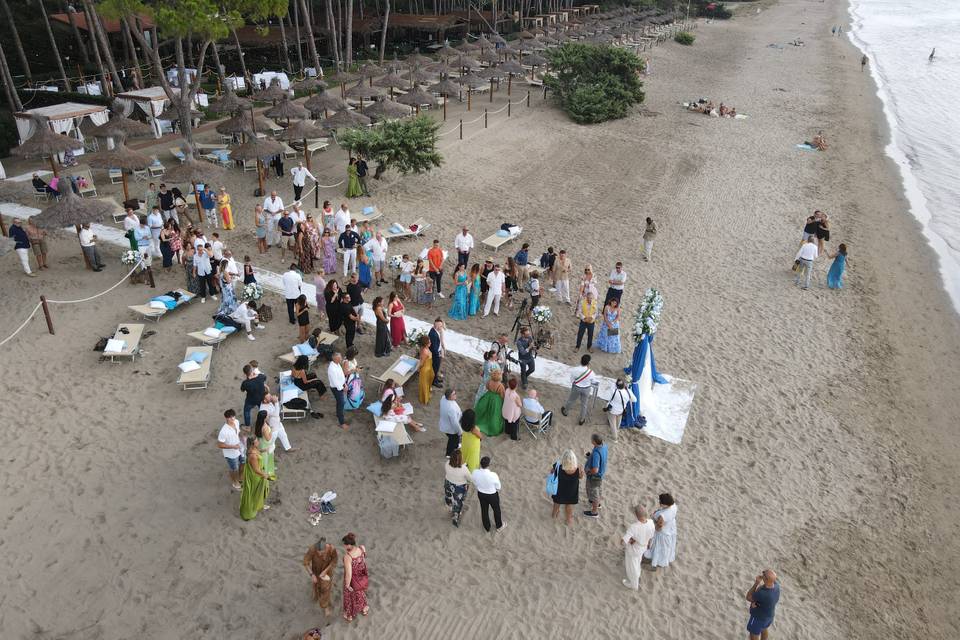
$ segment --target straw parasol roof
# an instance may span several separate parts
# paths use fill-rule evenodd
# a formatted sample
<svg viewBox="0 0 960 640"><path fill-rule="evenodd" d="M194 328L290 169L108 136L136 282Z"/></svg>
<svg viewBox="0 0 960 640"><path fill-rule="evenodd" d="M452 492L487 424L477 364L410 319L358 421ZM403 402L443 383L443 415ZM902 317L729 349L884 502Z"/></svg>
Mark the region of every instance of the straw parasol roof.
<svg viewBox="0 0 960 640"><path fill-rule="evenodd" d="M360 113L348 110L341 110L321 122L321 126L325 129L334 129L355 127L370 124L371 119Z"/></svg>
<svg viewBox="0 0 960 640"><path fill-rule="evenodd" d="M388 88L397 88L406 86L410 83L395 72L392 72L378 79L373 82L374 86Z"/></svg>
<svg viewBox="0 0 960 640"><path fill-rule="evenodd" d="M308 77L292 84L292 88L296 91L305 91L310 92L327 88L327 83L318 77Z"/></svg>
<svg viewBox="0 0 960 640"><path fill-rule="evenodd" d="M279 154L283 152L283 146L279 143L273 140L266 138L259 138L249 129L245 131L246 135L246 141L242 143L230 145L228 148L230 152L230 158L237 160L244 160L265 159Z"/></svg>
<svg viewBox="0 0 960 640"><path fill-rule="evenodd" d="M103 169L117 168L124 170L140 170L144 169L153 163L152 158L129 148L122 138L116 138L115 148L94 153L87 157L86 161L91 167Z"/></svg>
<svg viewBox="0 0 960 640"><path fill-rule="evenodd" d="M374 119L392 119L405 117L410 115L412 111L411 107L406 105L401 104L389 99L376 102L365 110L365 114Z"/></svg>
<svg viewBox="0 0 960 640"><path fill-rule="evenodd" d="M257 130L264 131L270 128L269 124L262 117L255 117L252 124L249 114L242 114L218 123L214 129L219 133L225 135L233 135L241 133L251 128L251 126L256 126Z"/></svg>
<svg viewBox="0 0 960 640"><path fill-rule="evenodd" d="M544 57L537 54L531 54L524 57L524 61L531 66L542 66L548 64L549 61Z"/></svg>
<svg viewBox="0 0 960 640"><path fill-rule="evenodd" d="M498 67L492 66L478 72L477 75L482 78L488 79L498 79L506 76L508 74L502 70Z"/></svg>
<svg viewBox="0 0 960 640"><path fill-rule="evenodd" d="M491 41L487 39L485 34L481 34L474 44L482 49L490 48L494 46L494 45Z"/></svg>
<svg viewBox="0 0 960 640"><path fill-rule="evenodd" d="M524 74L526 70L517 62L513 60L510 60L499 65L498 68L501 72L507 73L515 75L520 74Z"/></svg>
<svg viewBox="0 0 960 640"><path fill-rule="evenodd" d="M346 91L346 96L349 97L359 99L369 99L383 95L383 90L377 87L373 87L366 85L361 81L356 85Z"/></svg>
<svg viewBox="0 0 960 640"><path fill-rule="evenodd" d="M432 73L446 75L455 71L459 71L459 68L442 61L427 65L425 69Z"/></svg>
<svg viewBox="0 0 960 640"><path fill-rule="evenodd" d="M459 95L461 89L460 85L452 81L445 77L439 82L430 86L429 89L432 92L448 96Z"/></svg>
<svg viewBox="0 0 960 640"><path fill-rule="evenodd" d="M166 171L164 175L164 180L170 183L189 183L193 184L202 183L220 183L228 176L228 171L215 163L196 160L188 153L184 162Z"/></svg>
<svg viewBox="0 0 960 640"><path fill-rule="evenodd" d="M333 82L340 84L348 83L358 79L358 76L348 72L344 71L339 71L327 77L327 80Z"/></svg>
<svg viewBox="0 0 960 640"><path fill-rule="evenodd" d="M118 136L127 138L148 135L154 131L151 126L145 123L139 122L126 117L119 113L115 113L115 116L102 125L96 126L91 130L91 134L97 137L106 138L114 137Z"/></svg>
<svg viewBox="0 0 960 640"><path fill-rule="evenodd" d="M375 63L371 61L363 65L359 70L359 74L364 78L370 78L382 75L387 72Z"/></svg>
<svg viewBox="0 0 960 640"><path fill-rule="evenodd" d="M517 36L521 39L531 39L536 38L534 34L526 30L522 30Z"/></svg>
<svg viewBox="0 0 960 640"><path fill-rule="evenodd" d="M504 45L508 42L500 35L495 33L491 37L491 41L496 44Z"/></svg>
<svg viewBox="0 0 960 640"><path fill-rule="evenodd" d="M420 83L433 82L436 78L436 74L418 67L401 76L409 82Z"/></svg>
<svg viewBox="0 0 960 640"><path fill-rule="evenodd" d="M476 44L471 43L466 38L462 43L455 48L461 52L468 53L480 50L480 46Z"/></svg>
<svg viewBox="0 0 960 640"><path fill-rule="evenodd" d="M494 63L498 62L500 58L498 54L495 50L491 48L487 48L479 54L477 59L482 62Z"/></svg>
<svg viewBox="0 0 960 640"><path fill-rule="evenodd" d="M271 82L268 88L253 94L254 99L258 101L274 101L282 99L285 96L289 96L289 93L281 88L279 80L280 79L274 78Z"/></svg>
<svg viewBox="0 0 960 640"><path fill-rule="evenodd" d="M12 149L10 153L15 156L27 158L48 157L70 150L71 151L81 149L84 145L77 140L66 135L61 135L53 132L48 125L47 119L40 116L33 117L36 130L33 135L20 145Z"/></svg>
<svg viewBox="0 0 960 640"><path fill-rule="evenodd" d="M252 108L253 104L251 100L237 96L231 88L227 84L227 89L222 97L210 105L210 109L215 113L220 114L231 113Z"/></svg>
<svg viewBox="0 0 960 640"><path fill-rule="evenodd" d="M284 96L276 105L265 112L266 116L274 119L281 118L289 120L294 119L304 119L308 117L309 113L307 109L291 101L288 96Z"/></svg>
<svg viewBox="0 0 960 640"><path fill-rule="evenodd" d="M484 87L489 83L489 80L482 77L474 73L470 73L461 77L461 83L473 89Z"/></svg>
<svg viewBox="0 0 960 640"><path fill-rule="evenodd" d="M397 97L396 101L402 104L417 107L424 104L436 104L436 99L432 94L418 88Z"/></svg>
<svg viewBox="0 0 960 640"><path fill-rule="evenodd" d="M419 47L413 51L415 52L409 56L405 60L405 62L410 65L423 65L432 63L434 60L420 53Z"/></svg>
<svg viewBox="0 0 960 640"><path fill-rule="evenodd" d="M281 140L300 140L308 138L316 138L321 137L325 134L322 129L306 120L295 120L275 137Z"/></svg>
<svg viewBox="0 0 960 640"><path fill-rule="evenodd" d="M472 58L465 56L460 56L456 61L456 65L460 68L475 69L479 69L482 65L476 60Z"/></svg>
<svg viewBox="0 0 960 640"><path fill-rule="evenodd" d="M506 45L498 49L498 53L502 55L515 55L519 53L519 49L509 45Z"/></svg>
<svg viewBox="0 0 960 640"><path fill-rule="evenodd" d="M305 101L304 107L315 113L322 111L338 111L348 108L347 103L340 97L328 92L324 92L315 95Z"/></svg>
<svg viewBox="0 0 960 640"><path fill-rule="evenodd" d="M39 227L52 230L59 230L67 227L99 221L113 212L113 205L91 198L81 198L73 193L72 189L64 189L61 193L61 199L45 209L31 219Z"/></svg>

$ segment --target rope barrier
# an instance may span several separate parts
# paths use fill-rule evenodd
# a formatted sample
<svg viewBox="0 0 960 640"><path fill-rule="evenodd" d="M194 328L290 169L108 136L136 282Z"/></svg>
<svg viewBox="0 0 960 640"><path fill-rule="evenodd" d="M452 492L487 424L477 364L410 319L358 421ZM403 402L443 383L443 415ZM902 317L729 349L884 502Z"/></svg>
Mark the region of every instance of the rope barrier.
<svg viewBox="0 0 960 640"><path fill-rule="evenodd" d="M34 308L26 319L12 334L2 341L0 341L0 346L2 346L13 338L24 328L25 328L41 306L43 306L39 302Z"/></svg>
<svg viewBox="0 0 960 640"><path fill-rule="evenodd" d="M61 304L72 304L86 302L95 299L104 295L115 289L128 279L141 265L143 263L143 259L141 258L129 273L124 276L121 280L106 290L92 296L86 298L74 300L47 300L48 303Z"/></svg>

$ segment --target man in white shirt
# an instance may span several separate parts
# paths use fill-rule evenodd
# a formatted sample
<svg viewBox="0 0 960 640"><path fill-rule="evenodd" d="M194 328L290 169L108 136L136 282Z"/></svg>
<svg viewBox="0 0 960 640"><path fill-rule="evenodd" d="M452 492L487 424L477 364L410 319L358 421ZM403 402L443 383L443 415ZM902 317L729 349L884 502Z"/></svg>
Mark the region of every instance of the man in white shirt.
<svg viewBox="0 0 960 640"><path fill-rule="evenodd" d="M461 264L469 270L469 256L471 251L474 246L474 240L472 236L468 231L468 227L464 226L460 234L456 236L454 245L458 255L458 268Z"/></svg>
<svg viewBox="0 0 960 640"><path fill-rule="evenodd" d="M588 415L588 407L592 392L593 383L596 379L596 376L590 367L591 356L586 354L581 357L580 366L573 369L571 375L571 390L567 400L561 408L561 412L564 416L568 416L568 412L579 400L580 408L578 425L583 425Z"/></svg>
<svg viewBox="0 0 960 640"><path fill-rule="evenodd" d="M228 475L234 490L241 490L239 471L241 466L244 462L244 455L245 449L240 433L240 425L237 419L235 410L229 409L224 412L225 422L219 431L217 447L222 451L228 467Z"/></svg>
<svg viewBox="0 0 960 640"><path fill-rule="evenodd" d="M334 226L338 236L343 233L350 224L351 220L351 214L346 204L342 203L334 215Z"/></svg>
<svg viewBox="0 0 960 640"><path fill-rule="evenodd" d="M160 256L160 236L164 223L163 217L159 208L155 208L147 215L147 224L150 230L151 235L150 248L151 256L156 257Z"/></svg>
<svg viewBox="0 0 960 640"><path fill-rule="evenodd" d="M97 237L90 229L90 224L86 223L82 225L79 235L79 240L82 251L87 258L94 271L98 272L102 270L105 266L102 262L96 246L96 241Z"/></svg>
<svg viewBox="0 0 960 640"><path fill-rule="evenodd" d="M522 402L522 414L525 420L533 427L539 427L540 423L545 421L547 429L552 425L552 411L547 411L539 401L538 396L538 392L531 388Z"/></svg>
<svg viewBox="0 0 960 640"><path fill-rule="evenodd" d="M123 227L126 237L131 241L131 250L137 251L135 234L136 230L139 226L139 218L136 213L132 208L126 207L126 216L123 220Z"/></svg>
<svg viewBox="0 0 960 640"><path fill-rule="evenodd" d="M489 533L490 527L489 511L492 507L497 532L501 531L505 526L502 521L499 494L501 484L497 474L489 470L490 462L489 456L484 456L480 461L480 468L473 471L472 478L477 490L478 497L480 504L482 524L485 530Z"/></svg>
<svg viewBox="0 0 960 640"><path fill-rule="evenodd" d="M316 183L316 179L309 170L305 168L302 161L290 171L292 178L294 193L294 199L300 201L307 177Z"/></svg>
<svg viewBox="0 0 960 640"><path fill-rule="evenodd" d="M444 393L440 401L440 407L439 430L446 435L447 439L446 450L445 454L447 458L459 447L462 433L460 422L462 411L457 402L456 390L452 388L447 388Z"/></svg>
<svg viewBox="0 0 960 640"><path fill-rule="evenodd" d="M488 274L487 279L488 289L484 309L483 318L489 315L492 305L494 314L497 317L499 312L501 297L505 292L505 276L499 264L495 264L493 271Z"/></svg>
<svg viewBox="0 0 960 640"><path fill-rule="evenodd" d="M241 275L240 267L230 250L225 250L223 253L223 257L227 262L224 272L230 274L233 278L237 278Z"/></svg>
<svg viewBox="0 0 960 640"><path fill-rule="evenodd" d="M212 240L211 245L213 252L213 258L218 264L224 259L224 243L221 241L218 233L214 232L212 235Z"/></svg>
<svg viewBox="0 0 960 640"><path fill-rule="evenodd" d="M622 417L628 404L632 402L636 404L637 400L635 395L622 378L616 379L616 386L613 395L603 410L607 413L607 419L611 432L613 442L617 442Z"/></svg>
<svg viewBox="0 0 960 640"><path fill-rule="evenodd" d="M370 252L372 256L372 269L374 273L374 279L377 286L388 283L383 276L384 267L388 250L388 245L387 241L379 231L362 247L366 250Z"/></svg>
<svg viewBox="0 0 960 640"><path fill-rule="evenodd" d="M266 393L264 399L258 410L267 412L266 423L270 428L271 432L271 444L274 444L276 440L279 440L285 452L292 452L297 450L297 448L292 447L283 425L280 419L281 413L280 398L272 393Z"/></svg>
<svg viewBox="0 0 960 640"><path fill-rule="evenodd" d="M614 269L610 274L608 281L608 288L604 302L604 306L612 299L617 299L618 304L622 303L622 296L625 282L627 278L627 274L623 269L622 262L617 262Z"/></svg>
<svg viewBox="0 0 960 640"><path fill-rule="evenodd" d="M267 225L267 241L268 245L276 244L279 240L279 233L277 232L276 223L279 219L280 215L284 208L284 204L281 198L279 198L276 191L272 191L270 195L265 198L262 207L265 214Z"/></svg>
<svg viewBox="0 0 960 640"><path fill-rule="evenodd" d="M336 404L336 413L339 425L342 429L346 430L350 426L346 423L344 415L345 397L344 398L346 380L342 365L342 356L339 352L335 352L327 368L328 384L335 398Z"/></svg>
<svg viewBox="0 0 960 640"><path fill-rule="evenodd" d="M637 521L630 525L622 538L625 551L624 565L625 564L626 579L622 580L623 585L629 589L638 590L641 573L642 560L644 552L655 535L655 525L647 516L646 509L640 505L635 505L634 511Z"/></svg>
<svg viewBox="0 0 960 640"><path fill-rule="evenodd" d="M253 301L248 302L243 302L238 305L230 315L229 318L244 327L246 331L248 339L252 341L255 340L252 330L252 322L258 322L256 326L257 330L266 328L258 323L259 316L257 310L257 304Z"/></svg>
<svg viewBox="0 0 960 640"><path fill-rule="evenodd" d="M297 264L291 263L288 269L281 277L288 314L289 323L292 325L296 324L294 310L294 306L297 299L302 293L302 288L303 282L301 274L297 270Z"/></svg>
<svg viewBox="0 0 960 640"><path fill-rule="evenodd" d="M804 277L804 283L802 287L805 290L809 288L813 267L814 260L818 257L819 253L817 245L817 239L811 236L801 247L794 260L798 263L795 280L795 284L800 285L801 278Z"/></svg>
<svg viewBox="0 0 960 640"><path fill-rule="evenodd" d="M194 247L196 252L198 253L203 250L207 242L207 241L201 229L197 228L195 231Z"/></svg>
<svg viewBox="0 0 960 640"><path fill-rule="evenodd" d="M306 214L303 210L299 201L295 201L293 205L293 209L290 214L293 219L295 223L300 222L306 222Z"/></svg>

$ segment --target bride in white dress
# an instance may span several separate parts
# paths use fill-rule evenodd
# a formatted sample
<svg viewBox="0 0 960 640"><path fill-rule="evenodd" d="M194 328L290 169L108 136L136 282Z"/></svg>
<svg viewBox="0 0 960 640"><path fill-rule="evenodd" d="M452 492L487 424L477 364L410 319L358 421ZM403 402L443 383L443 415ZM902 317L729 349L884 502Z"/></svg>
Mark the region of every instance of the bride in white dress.
<svg viewBox="0 0 960 640"><path fill-rule="evenodd" d="M644 554L645 559L649 559L653 568L665 567L675 560L676 556L677 526L676 522L677 506L672 496L666 492L658 496L660 506L653 514L653 519L656 531L648 549Z"/></svg>

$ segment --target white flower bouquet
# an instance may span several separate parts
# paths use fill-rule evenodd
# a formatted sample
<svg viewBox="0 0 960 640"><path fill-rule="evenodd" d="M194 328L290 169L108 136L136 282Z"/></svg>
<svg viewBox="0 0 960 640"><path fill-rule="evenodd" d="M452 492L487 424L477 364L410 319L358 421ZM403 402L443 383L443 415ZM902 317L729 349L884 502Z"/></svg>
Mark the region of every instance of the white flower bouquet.
<svg viewBox="0 0 960 640"><path fill-rule="evenodd" d="M261 300L263 293L262 287L257 283L249 283L243 286L241 294L241 300L245 302Z"/></svg>
<svg viewBox="0 0 960 640"><path fill-rule="evenodd" d="M393 270L399 270L402 262L402 255L395 255L390 258L389 265Z"/></svg>
<svg viewBox="0 0 960 640"><path fill-rule="evenodd" d="M414 330L407 335L406 340L407 344L414 346L417 346L419 342L422 337L427 335L429 333L424 330Z"/></svg>
<svg viewBox="0 0 960 640"><path fill-rule="evenodd" d="M531 310L531 314L534 320L539 323L544 323L548 321L552 318L552 310L548 306L540 305L535 307Z"/></svg>
<svg viewBox="0 0 960 640"><path fill-rule="evenodd" d="M141 256L139 252L131 250L127 250L122 253L120 257L120 260L122 264L130 266L136 265L141 260Z"/></svg>
<svg viewBox="0 0 960 640"><path fill-rule="evenodd" d="M649 288L646 291L643 299L638 307L634 322L633 333L634 338L637 342L641 341L643 336L646 335L652 338L655 334L659 326L663 302L663 297L657 289Z"/></svg>

